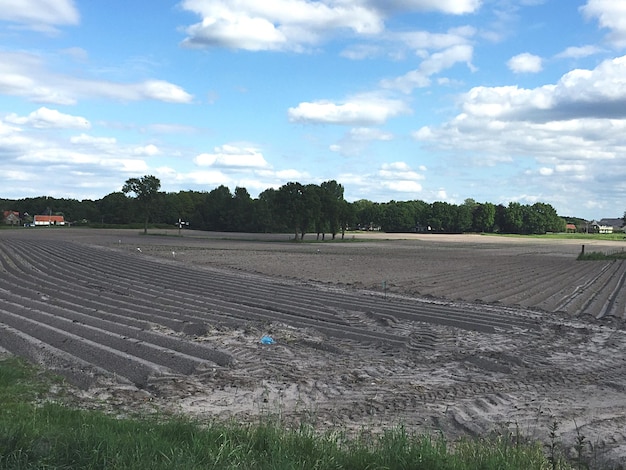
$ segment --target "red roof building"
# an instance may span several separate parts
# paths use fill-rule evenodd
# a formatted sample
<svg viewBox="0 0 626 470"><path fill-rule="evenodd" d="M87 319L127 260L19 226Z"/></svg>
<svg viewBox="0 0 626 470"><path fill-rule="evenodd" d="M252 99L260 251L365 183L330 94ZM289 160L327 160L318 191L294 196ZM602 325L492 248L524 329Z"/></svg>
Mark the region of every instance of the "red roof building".
<svg viewBox="0 0 626 470"><path fill-rule="evenodd" d="M19 212L15 211L4 211L3 214L3 219L5 224L10 225L19 225L20 223L20 216Z"/></svg>
<svg viewBox="0 0 626 470"><path fill-rule="evenodd" d="M64 216L56 215L35 215L33 221L35 226L63 225L65 224Z"/></svg>

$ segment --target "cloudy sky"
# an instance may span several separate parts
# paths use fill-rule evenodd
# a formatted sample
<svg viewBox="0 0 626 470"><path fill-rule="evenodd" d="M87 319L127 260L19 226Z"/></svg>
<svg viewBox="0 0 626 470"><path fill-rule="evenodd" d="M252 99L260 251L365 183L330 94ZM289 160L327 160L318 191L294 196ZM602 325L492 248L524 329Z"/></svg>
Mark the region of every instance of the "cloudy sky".
<svg viewBox="0 0 626 470"><path fill-rule="evenodd" d="M561 214L587 218L620 217L626 208L626 2L617 0L105 0L0 0L0 198L47 196L95 200L120 189L128 178L151 174L159 177L164 191L194 190L209 191L220 185L246 187L254 198L263 190L293 181L318 184L332 178L344 185L346 199L445 201L460 205L466 198L497 204L547 202Z"/></svg>

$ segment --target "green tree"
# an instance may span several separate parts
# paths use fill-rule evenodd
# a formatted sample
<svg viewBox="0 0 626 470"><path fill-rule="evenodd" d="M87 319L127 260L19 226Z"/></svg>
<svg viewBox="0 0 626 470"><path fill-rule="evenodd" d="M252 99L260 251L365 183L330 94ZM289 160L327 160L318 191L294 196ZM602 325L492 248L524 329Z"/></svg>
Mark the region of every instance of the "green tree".
<svg viewBox="0 0 626 470"><path fill-rule="evenodd" d="M321 193L320 191L321 212L322 218L326 220L327 224L332 236L332 239L335 239L336 235L339 231L340 227L340 213L342 205L344 201L344 190L343 186L334 180L324 182L320 184Z"/></svg>
<svg viewBox="0 0 626 470"><path fill-rule="evenodd" d="M520 203L516 202L510 202L506 210L504 217L505 225L503 230L507 233L514 233L519 234L524 233L524 209Z"/></svg>
<svg viewBox="0 0 626 470"><path fill-rule="evenodd" d="M495 205L491 203L485 202L485 203L476 205L474 209L473 216L473 222L474 230L478 232L492 232L495 221L495 213L496 215Z"/></svg>
<svg viewBox="0 0 626 470"><path fill-rule="evenodd" d="M411 204L404 202L398 202L393 200L388 203L383 205L383 216L381 221L382 229L387 232L408 232L413 230L415 222Z"/></svg>
<svg viewBox="0 0 626 470"><path fill-rule="evenodd" d="M313 227L317 220L321 219L321 213L320 188L313 184L303 186L303 211L299 217L300 239L302 240L309 229Z"/></svg>
<svg viewBox="0 0 626 470"><path fill-rule="evenodd" d="M263 232L282 232L287 229L280 215L276 209L278 197L278 191L273 188L269 188L260 193L256 205L255 213L259 225L259 229Z"/></svg>
<svg viewBox="0 0 626 470"><path fill-rule="evenodd" d="M356 219L356 215L353 204L348 203L347 201L343 200L341 203L339 217L341 229L341 238L344 239L345 237L345 231L354 224Z"/></svg>
<svg viewBox="0 0 626 470"><path fill-rule="evenodd" d="M232 200L232 229L235 231L249 232L258 230L255 219L254 212L254 202L246 188L242 187L236 187L234 193Z"/></svg>
<svg viewBox="0 0 626 470"><path fill-rule="evenodd" d="M352 205L355 213L356 222L359 228L367 230L381 225L382 223L383 209L381 204L364 199L355 201Z"/></svg>
<svg viewBox="0 0 626 470"><path fill-rule="evenodd" d="M133 219L133 211L131 205L131 200L122 192L115 192L107 195L96 202L100 213L100 220L96 221L105 224L129 224Z"/></svg>
<svg viewBox="0 0 626 470"><path fill-rule="evenodd" d="M440 232L447 232L451 231L455 224L455 209L450 203L437 201L432 203L428 226L429 225L431 226L433 231Z"/></svg>
<svg viewBox="0 0 626 470"><path fill-rule="evenodd" d="M232 231L232 201L233 197L228 186L221 185L212 190L207 195L203 207L204 218L207 230L216 231Z"/></svg>
<svg viewBox="0 0 626 470"><path fill-rule="evenodd" d="M289 182L279 188L276 195L275 202L275 214L289 227L293 230L296 241L299 237L299 231L302 224L302 219L306 210L305 191L303 184L295 182Z"/></svg>
<svg viewBox="0 0 626 470"><path fill-rule="evenodd" d="M126 194L130 192L135 193L135 198L141 206L144 216L144 234L147 234L147 227L151 212L159 196L159 190L161 186L160 180L154 176L150 175L147 175L140 178L131 178L126 181L121 191Z"/></svg>
<svg viewBox="0 0 626 470"><path fill-rule="evenodd" d="M456 231L461 232L467 232L473 228L473 216L475 209L478 205L474 200L469 198L465 199L464 203L457 208L456 227Z"/></svg>

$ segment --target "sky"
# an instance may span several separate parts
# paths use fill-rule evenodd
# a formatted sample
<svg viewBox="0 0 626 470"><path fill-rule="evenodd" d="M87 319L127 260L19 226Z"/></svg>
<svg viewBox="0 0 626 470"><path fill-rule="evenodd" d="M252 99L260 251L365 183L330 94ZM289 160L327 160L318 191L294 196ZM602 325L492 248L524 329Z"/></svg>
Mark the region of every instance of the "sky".
<svg viewBox="0 0 626 470"><path fill-rule="evenodd" d="M151 174L160 179L163 192L210 191L218 186L245 187L251 195L292 182L315 184L334 179L344 186L346 201L365 199L376 202L420 200L462 204L466 199L497 204L544 202L552 205L560 215L596 219L622 216L626 208L626 0L0 0L0 198L17 199L41 196L96 200L120 190L127 179Z"/></svg>

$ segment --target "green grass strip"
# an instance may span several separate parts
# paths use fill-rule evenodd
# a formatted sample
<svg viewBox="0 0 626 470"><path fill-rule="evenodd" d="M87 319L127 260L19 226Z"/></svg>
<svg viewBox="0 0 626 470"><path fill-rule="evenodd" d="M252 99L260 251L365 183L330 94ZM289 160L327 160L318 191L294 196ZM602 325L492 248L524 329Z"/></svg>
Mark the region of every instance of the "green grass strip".
<svg viewBox="0 0 626 470"><path fill-rule="evenodd" d="M560 461L554 464L545 459L541 446L510 435L503 435L482 439L463 440L450 445L444 437L413 434L401 426L376 435L365 432L350 438L342 430L322 433L304 425L294 429L287 429L272 419L253 425L213 422L203 423L179 416L168 417L150 416L143 419L120 418L102 412L74 409L45 400L46 391L54 379L14 358L0 360L0 396L2 403L0 418L0 469L132 469L136 470L183 469L224 469L269 470L295 469L310 470L320 469L476 470L480 469L521 470L562 469L571 468Z"/></svg>

